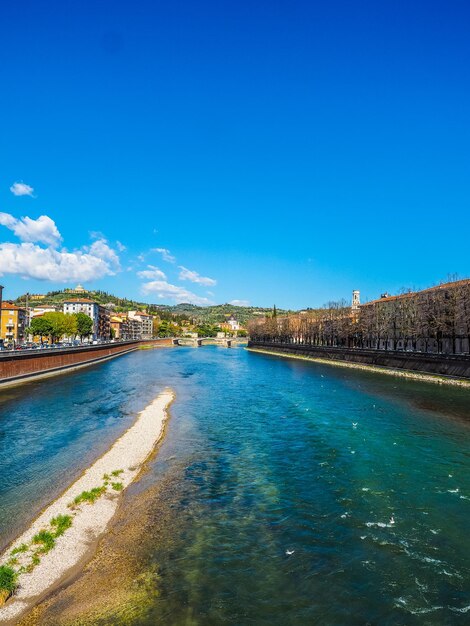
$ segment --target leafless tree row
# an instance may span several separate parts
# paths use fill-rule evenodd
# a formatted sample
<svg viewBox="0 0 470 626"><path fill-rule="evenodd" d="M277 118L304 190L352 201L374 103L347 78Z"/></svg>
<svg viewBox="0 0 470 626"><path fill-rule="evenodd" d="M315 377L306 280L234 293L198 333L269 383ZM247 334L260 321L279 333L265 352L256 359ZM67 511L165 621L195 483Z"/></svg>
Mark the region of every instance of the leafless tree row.
<svg viewBox="0 0 470 626"><path fill-rule="evenodd" d="M254 321L250 325L250 336L253 341L275 342L316 346L359 348L457 354L470 352L470 280L459 280L422 291L406 293L398 296L386 297L360 306L359 310L353 311L346 301L330 302L320 309L314 309L287 316L276 316Z"/></svg>

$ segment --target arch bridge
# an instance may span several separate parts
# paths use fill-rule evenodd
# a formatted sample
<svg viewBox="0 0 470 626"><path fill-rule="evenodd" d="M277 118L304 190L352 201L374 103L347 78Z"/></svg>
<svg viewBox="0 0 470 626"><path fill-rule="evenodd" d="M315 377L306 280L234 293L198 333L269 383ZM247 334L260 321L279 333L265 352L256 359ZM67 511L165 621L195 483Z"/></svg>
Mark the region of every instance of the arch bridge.
<svg viewBox="0 0 470 626"><path fill-rule="evenodd" d="M246 344L248 340L245 338L231 338L229 337L225 338L203 337L194 338L188 337L177 337L172 340L174 346L187 346L200 347L204 345L221 345L230 348L235 345Z"/></svg>

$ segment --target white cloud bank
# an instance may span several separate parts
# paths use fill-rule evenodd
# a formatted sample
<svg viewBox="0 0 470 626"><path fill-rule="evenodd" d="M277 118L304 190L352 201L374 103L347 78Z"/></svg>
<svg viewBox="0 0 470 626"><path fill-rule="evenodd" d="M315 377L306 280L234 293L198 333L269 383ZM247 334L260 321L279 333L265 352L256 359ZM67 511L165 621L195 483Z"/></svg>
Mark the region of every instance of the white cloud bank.
<svg viewBox="0 0 470 626"><path fill-rule="evenodd" d="M143 284L142 288L144 295L153 294L160 299L168 299L178 303L186 302L198 305L208 305L213 304L210 300L204 297L201 297L183 288L169 283L165 281L155 280Z"/></svg>
<svg viewBox="0 0 470 626"><path fill-rule="evenodd" d="M188 269L183 266L179 266L180 272L179 276L179 280L188 280L194 283L209 287L210 286L215 286L217 283L217 281L211 278L202 276L196 272Z"/></svg>
<svg viewBox="0 0 470 626"><path fill-rule="evenodd" d="M28 242L37 242L55 246L62 240L61 236L54 221L47 216L41 216L35 220L28 217L16 218L10 214L6 213L0 212L0 224L11 230L21 241Z"/></svg>
<svg viewBox="0 0 470 626"><path fill-rule="evenodd" d="M34 189L30 186L22 182L16 182L10 187L10 191L16 196L28 196L33 197L33 195Z"/></svg>
<svg viewBox="0 0 470 626"><path fill-rule="evenodd" d="M33 220L28 217L18 219L7 213L0 213L0 224L12 230L23 243L0 243L0 276L7 274L17 275L26 278L64 283L73 281L84 282L100 278L109 275L113 275L120 270L120 261L116 252L110 247L105 239L94 241L91 246L84 246L78 250L71 252L64 248L58 248L62 238L53 220L46 216ZM39 243L45 244L49 247L40 247Z"/></svg>
<svg viewBox="0 0 470 626"><path fill-rule="evenodd" d="M0 275L13 274L26 278L64 283L71 282L84 282L115 274L116 270L112 268L109 262L91 252L80 250L72 252L50 248L42 248L37 245L30 243L15 244L3 242L0 246Z"/></svg>
<svg viewBox="0 0 470 626"><path fill-rule="evenodd" d="M176 262L176 258L172 255L168 249L162 248L154 248L150 251L160 253L164 261L171 263L175 263Z"/></svg>
<svg viewBox="0 0 470 626"><path fill-rule="evenodd" d="M148 269L137 272L137 277L145 279L153 279L160 280L158 279L166 280L166 274L158 268L152 265L147 266Z"/></svg>

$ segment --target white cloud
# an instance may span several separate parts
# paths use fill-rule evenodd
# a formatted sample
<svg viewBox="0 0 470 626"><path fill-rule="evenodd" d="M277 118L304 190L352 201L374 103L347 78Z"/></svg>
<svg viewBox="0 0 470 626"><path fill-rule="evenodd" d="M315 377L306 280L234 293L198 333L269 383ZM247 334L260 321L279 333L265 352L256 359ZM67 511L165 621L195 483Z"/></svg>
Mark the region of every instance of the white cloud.
<svg viewBox="0 0 470 626"><path fill-rule="evenodd" d="M55 223L52 219L44 215L35 220L28 217L23 217L18 219L7 213L0 213L0 224L12 230L17 237L24 242L38 242L53 246L57 246L62 239Z"/></svg>
<svg viewBox="0 0 470 626"><path fill-rule="evenodd" d="M106 259L96 255L90 248L89 252L82 250L71 252L64 250L56 250L52 248L44 248L32 243L15 244L11 243L1 243L0 248L0 275L9 274L15 274L27 278L65 283L70 282L84 282L115 274L116 270Z"/></svg>
<svg viewBox="0 0 470 626"><path fill-rule="evenodd" d="M93 239L105 239L105 238L104 234L100 231L90 231L89 234L90 238Z"/></svg>
<svg viewBox="0 0 470 626"><path fill-rule="evenodd" d="M118 256L116 252L110 247L105 239L99 239L92 244L89 248L84 248L85 251L90 253L93 256L101 259L107 263L110 269L114 273L120 270L120 261Z"/></svg>
<svg viewBox="0 0 470 626"><path fill-rule="evenodd" d="M176 258L172 255L168 249L162 248L154 248L150 251L160 253L164 261L171 263L175 263L176 262Z"/></svg>
<svg viewBox="0 0 470 626"><path fill-rule="evenodd" d="M196 272L188 269L183 266L179 266L180 272L179 276L179 280L188 280L194 283L199 284L205 286L215 286L217 283L217 281L208 277L204 277L200 275Z"/></svg>
<svg viewBox="0 0 470 626"><path fill-rule="evenodd" d="M27 196L34 197L33 195L34 189L30 186L22 182L16 182L10 187L10 191L16 196Z"/></svg>
<svg viewBox="0 0 470 626"><path fill-rule="evenodd" d="M116 241L116 246L119 252L124 252L126 250L126 246L119 241Z"/></svg>
<svg viewBox="0 0 470 626"><path fill-rule="evenodd" d="M160 281L156 280L143 284L142 289L144 294L153 294L160 299L167 299L179 303L186 302L198 305L209 305L213 303L205 297L201 297L181 287L169 283L165 281Z"/></svg>
<svg viewBox="0 0 470 626"><path fill-rule="evenodd" d="M42 216L35 220L28 217L18 219L7 213L0 213L0 224L12 230L23 243L0 243L0 275L11 274L34 279L65 283L73 281L82 282L93 280L108 275L113 275L120 270L120 261L116 251L112 249L104 238L96 240L89 246L84 246L78 250L71 252L64 248L58 248L62 238L53 220L47 216ZM44 244L49 247L41 247L38 243Z"/></svg>
<svg viewBox="0 0 470 626"><path fill-rule="evenodd" d="M11 230L13 230L18 221L17 219L10 214L6 213L0 212L0 225L2 225L10 229Z"/></svg>
<svg viewBox="0 0 470 626"><path fill-rule="evenodd" d="M166 276L164 272L163 272L158 268L152 265L147 265L148 269L137 272L137 276L140 278L149 279L154 279L158 280L159 279L166 280Z"/></svg>
<svg viewBox="0 0 470 626"><path fill-rule="evenodd" d="M231 301L228 303L235 306L247 307L250 306L250 302L247 300L239 299L235 299Z"/></svg>

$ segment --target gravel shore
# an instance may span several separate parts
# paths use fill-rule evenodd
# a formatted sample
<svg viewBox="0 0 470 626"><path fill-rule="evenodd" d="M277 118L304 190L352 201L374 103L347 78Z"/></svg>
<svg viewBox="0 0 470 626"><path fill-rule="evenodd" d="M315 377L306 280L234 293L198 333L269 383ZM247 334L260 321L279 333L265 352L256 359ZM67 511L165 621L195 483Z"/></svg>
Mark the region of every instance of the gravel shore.
<svg viewBox="0 0 470 626"><path fill-rule="evenodd" d="M40 562L29 572L22 572L18 578L18 587L14 594L0 610L0 623L14 623L21 614L46 596L50 591L69 577L74 570L86 557L99 538L106 530L119 504L120 494L137 476L143 464L162 436L168 407L174 398L174 392L168 389L157 396L139 415L134 423L112 446L107 452L85 471L83 475L74 483L37 518L26 532L16 540L0 558L0 564L4 564L11 560L11 551L23 545L34 546L33 537L43 529L49 529L51 520L60 515L72 515L72 526L56 538L54 547L48 552L41 555ZM82 502L71 507L71 503L83 492L102 487L103 483L107 485L102 495L94 503ZM20 565L31 561L31 549L17 554Z"/></svg>

